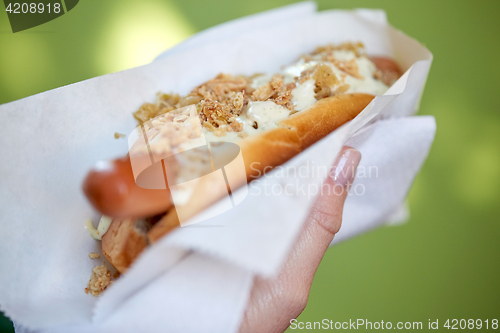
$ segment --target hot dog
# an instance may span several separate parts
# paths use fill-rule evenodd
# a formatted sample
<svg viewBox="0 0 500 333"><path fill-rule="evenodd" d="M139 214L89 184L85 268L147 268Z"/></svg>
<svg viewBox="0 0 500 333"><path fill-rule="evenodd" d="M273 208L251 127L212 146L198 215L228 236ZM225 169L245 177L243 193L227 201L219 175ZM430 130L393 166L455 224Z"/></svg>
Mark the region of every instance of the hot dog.
<svg viewBox="0 0 500 333"><path fill-rule="evenodd" d="M141 124L145 124L153 118L178 127L193 117L199 118L203 126L202 134L209 143L222 141L235 142L240 147L248 182L265 172L287 161L343 124L357 116L371 101L375 95L382 94L402 74L394 60L383 57L367 57L361 43L345 43L338 46L320 47L310 54L302 56L296 64L286 67L280 74L272 76L258 75L251 77L221 75L197 87L186 97L161 94L154 104L146 103L134 114ZM123 272L146 245L157 240L174 228L179 225L179 218L188 219L220 199L229 190L224 186L215 187L216 182L209 177L198 183L184 204L172 208L171 194L168 187L160 190L148 190L137 186L130 162L130 157L107 163L108 168L94 169L88 174L83 186L85 194L97 210L106 215L117 218L111 225L112 233L107 233L102 237L103 253L118 270ZM122 222L127 218L133 221L168 211L167 215L152 227L138 222ZM148 124L144 129L146 135L151 135L153 129L147 130ZM151 137L161 137L157 130ZM210 197L203 189L209 189ZM125 252L130 254L123 260ZM161 155L161 148L155 152ZM150 149L155 154L154 145Z"/></svg>

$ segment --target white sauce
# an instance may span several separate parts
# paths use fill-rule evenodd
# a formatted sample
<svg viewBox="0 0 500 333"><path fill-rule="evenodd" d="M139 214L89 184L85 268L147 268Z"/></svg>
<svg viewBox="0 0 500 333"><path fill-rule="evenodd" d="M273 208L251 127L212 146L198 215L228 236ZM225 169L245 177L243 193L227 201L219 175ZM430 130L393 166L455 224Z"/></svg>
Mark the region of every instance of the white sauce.
<svg viewBox="0 0 500 333"><path fill-rule="evenodd" d="M272 76L273 75L266 74L262 74L255 77L254 78L251 84L252 89L256 89L261 86L267 83L271 80Z"/></svg>
<svg viewBox="0 0 500 333"><path fill-rule="evenodd" d="M351 85L347 93L354 93L354 92L371 94L374 95L382 95L387 91L388 87L382 81L374 79L373 75L376 70L376 66L366 57L361 57L356 59L360 75L365 79L358 79L349 75L345 76L345 83ZM336 68L333 64L329 64L334 70L335 74L343 72Z"/></svg>
<svg viewBox="0 0 500 333"><path fill-rule="evenodd" d="M293 82L295 77L300 77L301 73L305 70L313 68L318 62L314 61L309 62L305 62L302 58L298 62L292 65L285 67L282 72L285 78L285 81Z"/></svg>
<svg viewBox="0 0 500 333"><path fill-rule="evenodd" d="M277 122L288 117L290 110L282 106L278 105L271 101L259 101L257 102L250 102L248 107L245 112L246 118L250 119L257 123L258 129L264 130L269 129L275 127Z"/></svg>
<svg viewBox="0 0 500 333"><path fill-rule="evenodd" d="M277 127L277 123L281 120L287 118L290 112L290 110L271 101L257 101L255 102L250 102L239 117L237 117L237 121L241 122L244 126L242 132L228 132L223 136L216 136L213 132L204 130L205 137L207 141L214 142L224 141L227 142L235 142L241 139L240 133L244 135L251 135L259 132Z"/></svg>
<svg viewBox="0 0 500 333"><path fill-rule="evenodd" d="M317 101L315 97L315 91L314 93L315 85L315 81L312 79L310 79L299 85L296 88L292 90L292 101L295 110L300 111L304 110L304 109L313 104Z"/></svg>
<svg viewBox="0 0 500 333"><path fill-rule="evenodd" d="M341 61L349 61L353 59L356 59L356 56L354 52L353 51L343 50L337 50L333 52L334 57L338 60Z"/></svg>
<svg viewBox="0 0 500 333"><path fill-rule="evenodd" d="M97 240L102 240L102 236L108 231L110 225L113 220L112 218L103 215L101 218L97 229L94 228L92 220L88 219L86 221L84 226L91 236L93 238Z"/></svg>
<svg viewBox="0 0 500 333"><path fill-rule="evenodd" d="M336 86L332 86L333 91L341 85L348 84L350 88L344 93L366 93L374 95L380 95L386 92L388 88L382 81L374 79L373 75L377 69L375 65L365 56L357 57L353 51L345 50L335 50L333 56L340 61L349 61L354 59L358 67L359 74L363 79L356 78L339 69L333 64L329 62L324 62L320 60L321 55L317 55L313 60L307 62L301 59L295 64L286 67L280 72L284 77L284 84L294 82L296 77L300 77L301 73L305 70L313 68L319 63L323 63L331 67L332 71L342 82ZM213 132L204 130L204 134L207 141L221 141L236 142L247 135L251 135L264 130L275 128L280 120L285 119L290 114L289 110L270 101L263 102L250 102L248 106L236 120L243 123L244 127L242 132L235 132L229 131L223 136L215 136ZM310 79L301 84L296 83L296 88L292 90L292 102L296 111L300 111L304 110L316 102L315 93L315 79ZM255 89L269 82L272 76L264 74L255 77L251 85ZM257 123L257 129L254 128L255 122Z"/></svg>
<svg viewBox="0 0 500 333"><path fill-rule="evenodd" d="M218 142L222 141L227 142L233 142L233 143L241 139L240 133L248 133L249 131L244 129L243 132L228 132L223 136L216 136L213 132L204 130L204 134L208 142Z"/></svg>

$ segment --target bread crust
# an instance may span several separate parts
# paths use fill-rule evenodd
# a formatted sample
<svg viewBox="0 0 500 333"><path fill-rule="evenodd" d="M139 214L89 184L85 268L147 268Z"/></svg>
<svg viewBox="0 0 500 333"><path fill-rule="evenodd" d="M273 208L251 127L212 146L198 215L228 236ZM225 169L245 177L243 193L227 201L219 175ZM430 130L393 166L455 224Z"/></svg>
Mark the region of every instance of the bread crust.
<svg viewBox="0 0 500 333"><path fill-rule="evenodd" d="M144 220L132 219L114 219L111 224L108 230L102 237L102 251L107 260L121 273L125 272L127 269L138 256L149 244L147 233L151 227L151 224Z"/></svg>
<svg viewBox="0 0 500 333"><path fill-rule="evenodd" d="M357 94L343 94L319 100L308 109L294 114L280 122L280 126L284 126L294 129L301 143L301 149L303 150L310 146L328 134L348 121L353 119L372 101L375 96L367 94L355 93Z"/></svg>
<svg viewBox="0 0 500 333"><path fill-rule="evenodd" d="M175 207L172 207L162 219L151 229L147 235L149 242L153 243L157 241L162 237L171 231L180 226L179 220L177 214Z"/></svg>

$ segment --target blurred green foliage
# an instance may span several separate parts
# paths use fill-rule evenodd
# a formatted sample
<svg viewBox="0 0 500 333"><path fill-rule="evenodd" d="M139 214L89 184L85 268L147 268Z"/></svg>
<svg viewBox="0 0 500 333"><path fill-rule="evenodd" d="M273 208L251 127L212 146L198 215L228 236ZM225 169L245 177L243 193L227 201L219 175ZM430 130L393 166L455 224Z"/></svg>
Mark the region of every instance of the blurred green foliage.
<svg viewBox="0 0 500 333"><path fill-rule="evenodd" d="M308 306L300 317L299 321L320 321L324 318L340 321L361 318L373 321L423 321L425 327L428 319L444 321L449 318L500 319L500 199L500 117L497 94L500 80L500 23L500 1L370 0L334 1L318 0L319 9L364 7L385 9L392 24L423 43L432 51L435 57L419 113L435 115L438 126L436 140L430 155L409 196L411 220L403 226L379 229L334 247L327 252L313 283ZM83 0L69 13L44 25L12 35L6 14L0 14L0 103L4 103L64 85L149 62L163 49L176 43L191 34L222 22L290 3L283 0L262 0L238 2L227 0L210 1L178 0L111 1ZM0 318L0 331L9 332L12 328L7 319Z"/></svg>

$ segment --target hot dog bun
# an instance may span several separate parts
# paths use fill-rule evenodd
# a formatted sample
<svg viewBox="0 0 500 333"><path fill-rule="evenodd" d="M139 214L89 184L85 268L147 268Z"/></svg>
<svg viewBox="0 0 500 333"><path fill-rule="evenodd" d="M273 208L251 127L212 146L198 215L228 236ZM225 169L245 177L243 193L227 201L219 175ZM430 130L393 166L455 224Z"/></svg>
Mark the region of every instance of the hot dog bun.
<svg viewBox="0 0 500 333"><path fill-rule="evenodd" d="M278 128L266 131L260 134L248 137L238 142L243 157L248 181L254 179L273 168L284 163L340 126L356 117L372 100L375 96L367 94L345 94L322 99L309 108L280 121ZM153 227L149 234L150 241L155 242L179 223L176 219L179 214L183 220L187 220L222 198L227 192L226 186L219 186L215 175L205 178L198 183L189 201L183 205L178 205L168 214ZM232 186L233 191L239 186Z"/></svg>
<svg viewBox="0 0 500 333"><path fill-rule="evenodd" d="M130 219L114 219L108 231L102 236L102 251L107 260L120 272L123 273L146 247L149 243L147 233L151 227L151 223L146 220L128 218Z"/></svg>

